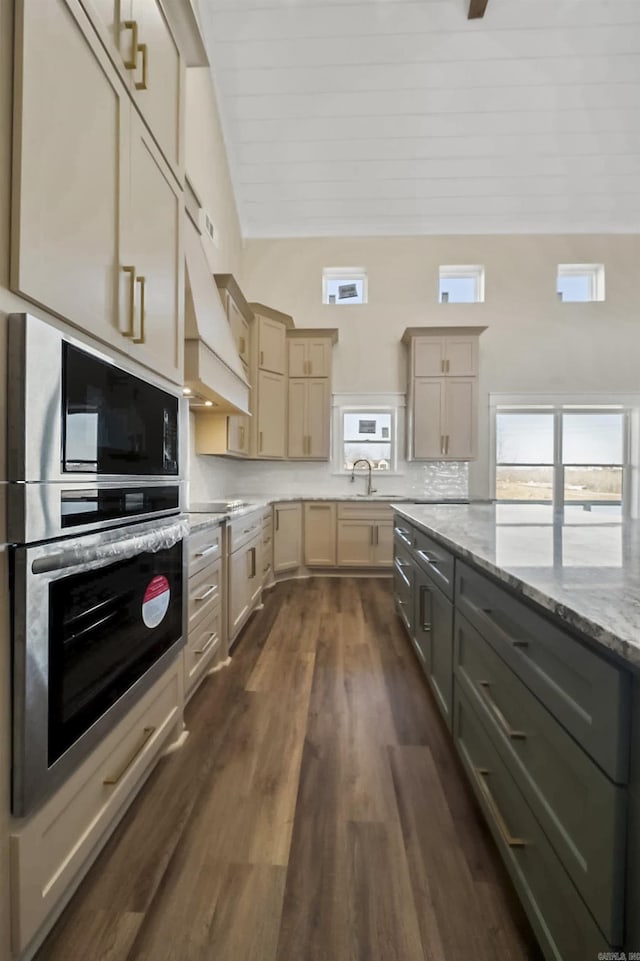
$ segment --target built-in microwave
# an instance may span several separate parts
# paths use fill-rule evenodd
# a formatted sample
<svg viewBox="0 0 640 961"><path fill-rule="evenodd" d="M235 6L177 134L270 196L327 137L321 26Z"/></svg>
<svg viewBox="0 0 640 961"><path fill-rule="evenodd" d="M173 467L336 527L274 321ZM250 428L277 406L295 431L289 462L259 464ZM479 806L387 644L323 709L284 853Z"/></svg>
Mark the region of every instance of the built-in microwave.
<svg viewBox="0 0 640 961"><path fill-rule="evenodd" d="M174 392L149 377L142 378L122 361L118 362L29 314L15 314L9 318L8 466L9 540L16 543L28 543L176 513L184 508L183 443L186 406L177 387Z"/></svg>

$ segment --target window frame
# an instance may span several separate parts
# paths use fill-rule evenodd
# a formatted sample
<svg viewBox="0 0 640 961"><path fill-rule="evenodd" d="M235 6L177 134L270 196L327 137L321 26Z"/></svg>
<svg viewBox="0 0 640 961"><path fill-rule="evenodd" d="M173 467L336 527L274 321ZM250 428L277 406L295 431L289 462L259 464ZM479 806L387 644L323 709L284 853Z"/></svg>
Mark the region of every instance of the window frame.
<svg viewBox="0 0 640 961"><path fill-rule="evenodd" d="M565 304L570 303L600 303L606 300L605 273L605 264L558 264L556 275L556 297L559 303ZM590 281L591 296L587 301L567 300L558 297L559 293L558 288L560 277L588 277Z"/></svg>
<svg viewBox="0 0 640 961"><path fill-rule="evenodd" d="M385 414L390 414L390 437L388 442L390 446L390 466L388 470L383 471L373 468L371 473L377 476L388 476L398 473L398 407L387 404L380 404L376 405L343 404L336 408L337 420L334 473L347 476L351 476L352 470L344 467L345 459L344 454L345 436L344 423L346 414L368 415ZM355 474L366 473L366 468L355 468ZM387 443L387 441L377 441L377 443Z"/></svg>
<svg viewBox="0 0 640 961"><path fill-rule="evenodd" d="M632 513L632 475L633 471L632 456L632 410L627 404L583 404L522 404L516 405L492 403L492 483L493 499L496 504L530 504L550 507L554 517L564 521L566 507L579 506L580 500L565 502L565 469L575 467L599 467L622 468L621 519L629 518ZM563 416L568 414L588 415L607 414L621 414L623 418L623 452L621 464L575 464L563 461ZM497 417L501 414L532 414L537 412L553 415L553 462L542 464L497 462ZM535 500L497 499L497 467L551 468L552 472L552 500ZM586 500L582 507L586 510L595 502ZM617 519L611 523L620 523Z"/></svg>
<svg viewBox="0 0 640 961"><path fill-rule="evenodd" d="M366 267L324 267L322 275L322 305L335 307L340 306L360 307L368 304L368 276ZM355 282L362 281L362 303L349 302L349 300L337 301L333 304L329 303L328 296L328 282L333 280L345 282L350 280Z"/></svg>
<svg viewBox="0 0 640 961"><path fill-rule="evenodd" d="M476 264L476 265L439 265L438 277L437 300L438 304L443 304L454 303L467 305L485 302L485 265ZM440 289L443 279L460 279L461 277L474 280L476 298L472 301L443 301L441 298L441 291Z"/></svg>

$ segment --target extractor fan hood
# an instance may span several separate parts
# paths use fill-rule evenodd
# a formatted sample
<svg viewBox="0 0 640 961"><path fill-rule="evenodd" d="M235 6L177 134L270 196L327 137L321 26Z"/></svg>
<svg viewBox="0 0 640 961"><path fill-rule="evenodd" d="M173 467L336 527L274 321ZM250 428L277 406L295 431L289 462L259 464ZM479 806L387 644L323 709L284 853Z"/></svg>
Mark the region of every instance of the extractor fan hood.
<svg viewBox="0 0 640 961"><path fill-rule="evenodd" d="M185 318L185 392L212 403L208 409L220 413L249 413L249 388L222 302L213 276L210 270L198 231L189 218L185 218L186 293Z"/></svg>

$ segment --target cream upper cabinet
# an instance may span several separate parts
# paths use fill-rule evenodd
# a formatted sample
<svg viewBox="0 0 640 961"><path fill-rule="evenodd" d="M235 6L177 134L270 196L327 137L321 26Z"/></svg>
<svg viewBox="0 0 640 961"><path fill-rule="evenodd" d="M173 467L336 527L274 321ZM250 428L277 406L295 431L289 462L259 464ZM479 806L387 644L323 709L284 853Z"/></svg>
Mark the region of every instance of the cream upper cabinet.
<svg viewBox="0 0 640 961"><path fill-rule="evenodd" d="M243 456L248 456L249 452L250 426L250 418L246 415L230 415L228 419L227 446L228 452Z"/></svg>
<svg viewBox="0 0 640 961"><path fill-rule="evenodd" d="M17 7L14 189L11 279L12 289L177 383L182 383L183 301L183 269L181 245L182 193L139 117L80 4L74 0L53 0L44 5L34 0L25 0Z"/></svg>
<svg viewBox="0 0 640 961"><path fill-rule="evenodd" d="M227 292L225 300L227 314L239 355L245 365L249 364L250 352L250 328L249 324L244 316L229 293Z"/></svg>
<svg viewBox="0 0 640 961"><path fill-rule="evenodd" d="M273 373L284 374L286 370L286 331L283 324L268 317L258 316L258 367L262 370L269 371Z"/></svg>
<svg viewBox="0 0 640 961"><path fill-rule="evenodd" d="M257 440L257 453L259 457L270 458L284 458L286 454L286 382L284 376L261 370L258 373Z"/></svg>
<svg viewBox="0 0 640 961"><path fill-rule="evenodd" d="M273 543L273 569L275 574L299 567L302 561L302 511L300 503L279 503L274 506Z"/></svg>
<svg viewBox="0 0 640 961"><path fill-rule="evenodd" d="M478 334L465 335L415 337L414 341L413 354L413 376L418 377L465 376L473 376L477 373L478 341Z"/></svg>
<svg viewBox="0 0 640 961"><path fill-rule="evenodd" d="M336 503L304 503L304 562L307 567L332 567L336 565Z"/></svg>
<svg viewBox="0 0 640 961"><path fill-rule="evenodd" d="M288 457L294 459L329 459L330 407L330 383L326 378L312 379L293 379L289 378L289 416Z"/></svg>
<svg viewBox="0 0 640 961"><path fill-rule="evenodd" d="M118 302L123 289L120 272L122 179L127 177L130 113L128 97L96 36L86 36L91 29L78 2L25 0L16 6L16 77L14 113L13 225L11 275L11 289L110 344L126 350L126 319Z"/></svg>
<svg viewBox="0 0 640 961"><path fill-rule="evenodd" d="M297 336L300 331L295 331L296 336L290 334L288 341L289 376L298 378L307 377L331 377L333 339L329 337L319 337Z"/></svg>
<svg viewBox="0 0 640 961"><path fill-rule="evenodd" d="M402 339L409 348L407 447L410 460L435 460L468 461L477 457L477 410L478 340L485 327L441 328L407 328Z"/></svg>
<svg viewBox="0 0 640 961"><path fill-rule="evenodd" d="M182 377L184 333L183 314L184 307L183 254L181 239L182 215L182 197L181 192L142 121L132 112L129 214L125 260L135 267L135 279L128 278L134 286L133 344L138 346L139 359L148 366L172 380L180 382Z"/></svg>
<svg viewBox="0 0 640 961"><path fill-rule="evenodd" d="M163 154L180 181L182 177L182 102L183 66L179 50L159 0L81 0L82 5L104 43L110 57L126 83L132 97L158 143Z"/></svg>

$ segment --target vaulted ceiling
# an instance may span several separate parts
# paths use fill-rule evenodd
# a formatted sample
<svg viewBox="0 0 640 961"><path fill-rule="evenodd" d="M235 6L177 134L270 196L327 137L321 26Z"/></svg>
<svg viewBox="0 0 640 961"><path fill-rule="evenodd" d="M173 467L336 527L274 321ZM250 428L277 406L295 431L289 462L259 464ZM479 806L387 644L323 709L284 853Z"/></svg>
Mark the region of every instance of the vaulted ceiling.
<svg viewBox="0 0 640 961"><path fill-rule="evenodd" d="M638 232L640 228L640 0L489 0L484 18L468 20L470 0L198 0L217 89L242 227L247 237L427 234L581 232Z"/></svg>

